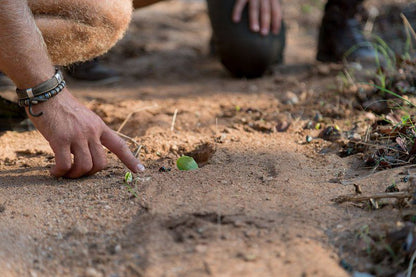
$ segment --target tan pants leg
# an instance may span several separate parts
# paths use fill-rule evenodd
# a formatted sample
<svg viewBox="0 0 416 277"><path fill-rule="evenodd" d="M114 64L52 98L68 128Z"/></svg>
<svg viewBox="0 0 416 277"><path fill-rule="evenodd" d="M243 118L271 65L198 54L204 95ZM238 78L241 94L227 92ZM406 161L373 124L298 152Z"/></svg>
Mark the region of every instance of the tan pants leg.
<svg viewBox="0 0 416 277"><path fill-rule="evenodd" d="M29 5L35 17L36 23L43 35L50 56L54 64L61 65L66 65L80 61L85 61L102 54L106 52L122 37L130 22L132 10L132 0L29 0Z"/></svg>

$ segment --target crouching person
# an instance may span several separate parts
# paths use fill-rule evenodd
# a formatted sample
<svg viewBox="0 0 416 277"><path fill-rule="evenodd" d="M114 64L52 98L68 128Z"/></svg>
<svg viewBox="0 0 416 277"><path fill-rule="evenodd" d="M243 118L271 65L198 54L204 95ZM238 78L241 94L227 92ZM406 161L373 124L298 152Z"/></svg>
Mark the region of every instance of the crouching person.
<svg viewBox="0 0 416 277"><path fill-rule="evenodd" d="M134 157L125 143L95 114L75 99L69 91L61 74L53 65L67 65L75 62L88 60L107 51L122 37L130 21L132 9L131 0L34 0L26 1L0 0L0 71L4 72L16 85L20 105L24 106L32 122L49 143L55 155L55 165L51 170L51 175L75 178L96 173L106 167L106 154L102 146L106 147L120 158L123 163L134 173L144 169L143 165Z"/></svg>

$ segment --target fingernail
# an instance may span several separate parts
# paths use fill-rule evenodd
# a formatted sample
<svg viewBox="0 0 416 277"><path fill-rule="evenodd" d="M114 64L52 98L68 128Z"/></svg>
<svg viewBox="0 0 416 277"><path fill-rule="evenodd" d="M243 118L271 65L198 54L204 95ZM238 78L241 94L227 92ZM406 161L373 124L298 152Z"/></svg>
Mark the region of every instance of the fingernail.
<svg viewBox="0 0 416 277"><path fill-rule="evenodd" d="M263 35L267 35L268 34L268 30L265 28L264 27L261 31L262 36Z"/></svg>
<svg viewBox="0 0 416 277"><path fill-rule="evenodd" d="M254 25L252 26L253 30L253 31L258 32L260 29L259 25Z"/></svg>
<svg viewBox="0 0 416 277"><path fill-rule="evenodd" d="M138 164L136 168L137 168L137 171L141 172L145 171L145 167L141 164Z"/></svg>

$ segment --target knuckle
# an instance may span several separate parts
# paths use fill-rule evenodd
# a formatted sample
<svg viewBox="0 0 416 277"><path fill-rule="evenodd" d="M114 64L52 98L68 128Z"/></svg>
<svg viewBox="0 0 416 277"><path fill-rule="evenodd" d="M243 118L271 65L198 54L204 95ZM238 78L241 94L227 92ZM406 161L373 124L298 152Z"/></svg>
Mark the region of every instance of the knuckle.
<svg viewBox="0 0 416 277"><path fill-rule="evenodd" d="M71 170L71 163L65 162L66 163L61 163L56 165L55 171L61 174L65 173Z"/></svg>
<svg viewBox="0 0 416 277"><path fill-rule="evenodd" d="M97 166L98 170L101 170L107 167L107 160L105 159L102 160L97 163Z"/></svg>
<svg viewBox="0 0 416 277"><path fill-rule="evenodd" d="M117 138L116 140L115 138L115 143L117 148L122 149L123 149L128 146L126 145L125 141L122 138L118 137Z"/></svg>
<svg viewBox="0 0 416 277"><path fill-rule="evenodd" d="M93 174L102 170L106 168L107 164L106 162L100 162L96 164L95 164L93 168L90 170L90 174Z"/></svg>
<svg viewBox="0 0 416 277"><path fill-rule="evenodd" d="M91 162L83 162L85 163L81 163L83 164L79 166L79 172L82 174L84 174L92 170L93 166L93 163Z"/></svg>
<svg viewBox="0 0 416 277"><path fill-rule="evenodd" d="M85 131L81 132L81 134L87 134L88 137L98 137L99 132L99 128L97 128L98 124L94 124L94 125L87 128L86 129Z"/></svg>
<svg viewBox="0 0 416 277"><path fill-rule="evenodd" d="M51 139L49 143L52 149L52 150L56 151L60 149L62 149L63 145L67 145L70 144L69 139L65 136L57 135L52 141Z"/></svg>

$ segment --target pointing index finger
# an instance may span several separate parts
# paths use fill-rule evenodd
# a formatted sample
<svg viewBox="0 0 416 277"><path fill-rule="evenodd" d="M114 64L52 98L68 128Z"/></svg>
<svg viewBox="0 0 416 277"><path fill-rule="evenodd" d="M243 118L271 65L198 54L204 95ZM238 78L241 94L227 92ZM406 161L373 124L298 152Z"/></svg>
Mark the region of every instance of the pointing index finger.
<svg viewBox="0 0 416 277"><path fill-rule="evenodd" d="M113 153L132 171L136 173L144 170L144 166L140 162L132 153L122 138L119 137L114 131L107 127L104 131L101 136L101 143L106 147Z"/></svg>

